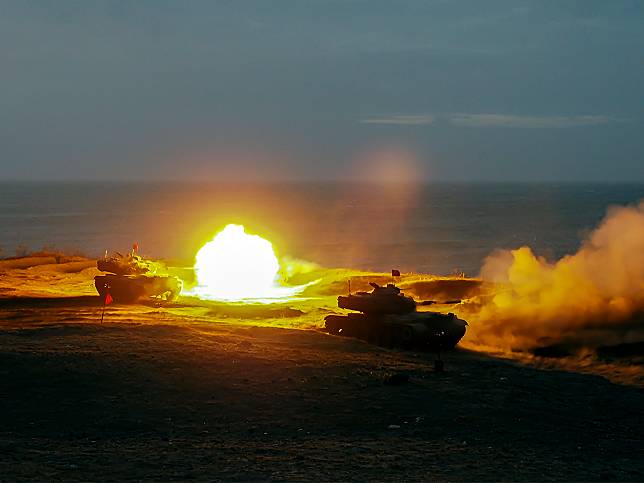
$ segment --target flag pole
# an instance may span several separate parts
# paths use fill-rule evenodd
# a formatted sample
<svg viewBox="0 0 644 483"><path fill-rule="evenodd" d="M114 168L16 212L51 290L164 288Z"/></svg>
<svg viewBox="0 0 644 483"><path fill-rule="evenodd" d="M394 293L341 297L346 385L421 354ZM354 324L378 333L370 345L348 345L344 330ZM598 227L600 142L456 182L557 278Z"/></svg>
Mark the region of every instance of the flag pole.
<svg viewBox="0 0 644 483"><path fill-rule="evenodd" d="M103 297L103 304L101 316L101 325L103 322L104 316L106 305L106 299L107 298Z"/></svg>
<svg viewBox="0 0 644 483"><path fill-rule="evenodd" d="M103 323L106 306L107 304L112 302L112 298L110 292L110 285L106 283L104 286L106 288L106 292L104 297L103 298L103 304L101 316L101 324ZM109 301L108 303L108 299L109 297Z"/></svg>

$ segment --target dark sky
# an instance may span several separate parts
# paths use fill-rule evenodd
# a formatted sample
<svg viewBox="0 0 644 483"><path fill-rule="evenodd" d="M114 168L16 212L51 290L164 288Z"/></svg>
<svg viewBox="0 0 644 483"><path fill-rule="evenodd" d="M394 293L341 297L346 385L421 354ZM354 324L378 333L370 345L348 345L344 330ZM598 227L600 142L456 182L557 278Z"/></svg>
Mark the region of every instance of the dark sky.
<svg viewBox="0 0 644 483"><path fill-rule="evenodd" d="M519 0L306 1L182 1L0 0L0 180L126 179L335 179L377 175L430 180L541 181L644 181L644 2L638 0L523 1Z"/></svg>

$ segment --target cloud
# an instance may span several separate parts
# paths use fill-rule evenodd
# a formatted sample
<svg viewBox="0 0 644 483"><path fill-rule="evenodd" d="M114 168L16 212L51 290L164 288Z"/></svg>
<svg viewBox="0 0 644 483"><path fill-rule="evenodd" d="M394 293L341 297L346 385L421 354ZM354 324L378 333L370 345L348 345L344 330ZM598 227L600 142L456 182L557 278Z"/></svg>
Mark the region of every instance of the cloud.
<svg viewBox="0 0 644 483"><path fill-rule="evenodd" d="M606 124L617 121L622 121L619 119L602 115L564 116L525 116L501 114L481 114L459 113L457 114L451 114L448 116L450 124L460 127L490 127L539 129L540 128L564 128L590 126Z"/></svg>
<svg viewBox="0 0 644 483"><path fill-rule="evenodd" d="M374 124L397 125L424 125L433 124L435 120L435 116L430 114L422 114L420 115L398 115L368 118L360 120L359 122L365 124Z"/></svg>
<svg viewBox="0 0 644 483"><path fill-rule="evenodd" d="M508 128L539 129L555 129L602 125L617 122L625 122L626 119L602 115L554 116L539 116L490 113L460 113L438 114L424 113L422 114L379 116L362 119L358 122L365 124L398 125L429 125L443 119L454 127Z"/></svg>

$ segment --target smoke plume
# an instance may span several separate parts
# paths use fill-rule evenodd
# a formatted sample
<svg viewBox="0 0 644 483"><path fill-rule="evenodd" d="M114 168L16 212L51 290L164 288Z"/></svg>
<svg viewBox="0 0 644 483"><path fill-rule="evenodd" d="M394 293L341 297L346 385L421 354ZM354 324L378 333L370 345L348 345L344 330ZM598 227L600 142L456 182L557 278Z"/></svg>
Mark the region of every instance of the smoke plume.
<svg viewBox="0 0 644 483"><path fill-rule="evenodd" d="M464 309L471 324L470 341L477 345L502 348L508 350L529 350L549 344L564 343L574 340L578 346L603 345L644 340L644 199L638 205L611 208L601 223L586 239L576 254L566 256L553 263L537 255L527 246L515 250L495 252L485 260L480 276L486 281L483 294L471 300Z"/></svg>

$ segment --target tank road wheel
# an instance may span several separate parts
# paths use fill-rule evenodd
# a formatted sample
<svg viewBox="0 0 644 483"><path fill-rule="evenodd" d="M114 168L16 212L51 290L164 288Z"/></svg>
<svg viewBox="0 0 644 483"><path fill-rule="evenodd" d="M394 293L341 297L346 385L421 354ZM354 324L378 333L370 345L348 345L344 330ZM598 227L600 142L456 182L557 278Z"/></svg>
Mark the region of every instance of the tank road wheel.
<svg viewBox="0 0 644 483"><path fill-rule="evenodd" d="M172 302L176 301L179 297L182 291L183 285L183 281L176 277L172 277L167 279L168 291L167 295L166 300Z"/></svg>
<svg viewBox="0 0 644 483"><path fill-rule="evenodd" d="M161 295L161 298L163 301L170 302L177 300L178 296L179 295L172 290L168 290Z"/></svg>
<svg viewBox="0 0 644 483"><path fill-rule="evenodd" d="M394 348L403 349L405 344L404 339L405 341L405 333L404 335L405 327L403 326L395 326L393 329L393 338L392 343Z"/></svg>
<svg viewBox="0 0 644 483"><path fill-rule="evenodd" d="M376 330L372 327L368 327L364 332L364 334L363 338L366 342L377 345L380 345L380 339L381 335L380 331Z"/></svg>
<svg viewBox="0 0 644 483"><path fill-rule="evenodd" d="M414 337L414 333L412 328L408 326L403 326L399 328L398 348L399 347L404 350L408 350L412 349Z"/></svg>
<svg viewBox="0 0 644 483"><path fill-rule="evenodd" d="M390 349L393 348L393 339L392 335L391 330L387 328L380 329L378 336L378 345L382 347Z"/></svg>
<svg viewBox="0 0 644 483"><path fill-rule="evenodd" d="M329 334L338 335L341 333L342 327L342 319L337 316L330 315L325 318L325 327Z"/></svg>

